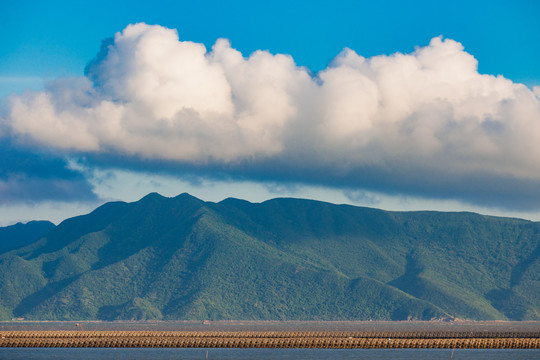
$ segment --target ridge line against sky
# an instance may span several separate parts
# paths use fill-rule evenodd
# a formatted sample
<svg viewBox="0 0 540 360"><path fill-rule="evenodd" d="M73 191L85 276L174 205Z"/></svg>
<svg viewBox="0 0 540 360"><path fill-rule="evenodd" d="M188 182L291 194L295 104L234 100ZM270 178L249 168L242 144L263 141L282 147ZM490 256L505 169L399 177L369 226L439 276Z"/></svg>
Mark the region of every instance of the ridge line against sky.
<svg viewBox="0 0 540 360"><path fill-rule="evenodd" d="M536 65L540 56L540 27L535 20L540 4L530 1L490 2L438 4L421 0L407 7L394 0L378 6L367 2L329 2L259 5L235 1L226 9L216 1L197 5L181 2L157 1L152 8L142 3L113 2L109 7L99 1L87 9L62 1L52 2L48 10L39 2L8 2L0 18L14 36L0 36L0 92L3 96L0 107L0 225L37 218L57 220L88 211L104 201L117 199L132 201L154 190L170 197L185 191L205 200L217 201L230 196L259 201L284 195L400 210L466 210L540 220L540 70ZM40 34L24 25L43 23L45 18L49 27ZM74 42L93 35L94 43ZM102 22L90 21L102 10ZM103 40L100 51L95 34Z"/></svg>

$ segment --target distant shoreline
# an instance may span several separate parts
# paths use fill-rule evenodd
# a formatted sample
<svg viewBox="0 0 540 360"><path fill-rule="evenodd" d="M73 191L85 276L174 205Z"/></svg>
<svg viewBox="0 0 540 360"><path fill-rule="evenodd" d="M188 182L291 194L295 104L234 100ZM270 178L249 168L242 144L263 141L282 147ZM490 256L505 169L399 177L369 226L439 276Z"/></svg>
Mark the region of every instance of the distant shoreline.
<svg viewBox="0 0 540 360"><path fill-rule="evenodd" d="M0 331L33 330L37 331L44 330L62 330L67 331L77 329L99 331L122 331L126 330L141 331L272 331L289 331L293 330L302 331L447 331L497 331L540 332L540 321L479 321L467 320L445 321L292 321L282 321L266 320L262 321L248 320L157 320L147 321L106 321L94 320L72 321L48 321L18 320L16 321L0 321Z"/></svg>

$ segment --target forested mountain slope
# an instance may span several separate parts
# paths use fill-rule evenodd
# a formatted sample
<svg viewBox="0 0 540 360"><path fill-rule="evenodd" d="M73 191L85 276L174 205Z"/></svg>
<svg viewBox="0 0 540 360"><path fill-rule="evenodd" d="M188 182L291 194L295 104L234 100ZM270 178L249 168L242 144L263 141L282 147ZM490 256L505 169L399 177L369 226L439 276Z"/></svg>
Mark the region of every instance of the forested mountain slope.
<svg viewBox="0 0 540 360"><path fill-rule="evenodd" d="M28 244L35 241L43 236L55 227L55 225L48 221L31 221L25 224L21 223L4 227L0 227L0 253L8 251Z"/></svg>
<svg viewBox="0 0 540 360"><path fill-rule="evenodd" d="M471 213L395 212L297 199L276 199L257 204L230 198L219 203L204 202L185 193L172 199L151 194L134 203L107 203L89 214L66 220L33 244L0 255L0 318L53 319L253 319L310 320L425 319L451 317L478 319L540 320L540 223L516 219L489 217Z"/></svg>

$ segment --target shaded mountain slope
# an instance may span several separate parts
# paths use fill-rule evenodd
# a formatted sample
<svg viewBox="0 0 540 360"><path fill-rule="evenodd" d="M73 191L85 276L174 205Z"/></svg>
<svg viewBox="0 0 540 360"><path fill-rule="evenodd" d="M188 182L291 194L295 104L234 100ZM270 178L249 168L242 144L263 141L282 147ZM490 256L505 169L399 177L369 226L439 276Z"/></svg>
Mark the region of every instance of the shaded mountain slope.
<svg viewBox="0 0 540 360"><path fill-rule="evenodd" d="M1 253L20 247L24 246L39 239L56 226L53 223L48 221L31 221L25 224L18 223L14 225L4 227L0 227L0 253Z"/></svg>
<svg viewBox="0 0 540 360"><path fill-rule="evenodd" d="M540 225L529 221L481 216L469 213L393 212L299 199L276 199L257 204L230 198L219 203L204 202L185 193L170 199L151 193L136 203L108 203L87 215L66 220L36 242L0 256L0 317L16 316L31 319L291 319L315 320L438 318L450 316L477 319L539 319Z"/></svg>

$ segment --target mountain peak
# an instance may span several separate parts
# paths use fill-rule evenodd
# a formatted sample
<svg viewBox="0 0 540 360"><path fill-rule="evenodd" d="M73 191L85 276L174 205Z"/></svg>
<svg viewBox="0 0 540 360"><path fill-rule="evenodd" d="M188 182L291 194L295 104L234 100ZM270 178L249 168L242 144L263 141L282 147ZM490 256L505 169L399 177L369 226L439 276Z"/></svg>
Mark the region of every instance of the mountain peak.
<svg viewBox="0 0 540 360"><path fill-rule="evenodd" d="M184 192L174 197L174 199L184 200L188 199L193 200L202 201L202 200L186 192Z"/></svg>
<svg viewBox="0 0 540 360"><path fill-rule="evenodd" d="M254 204L246 200L236 198L232 197L227 197L229 198L224 199L217 204L227 205L231 205L235 206L242 205L249 205Z"/></svg>
<svg viewBox="0 0 540 360"><path fill-rule="evenodd" d="M160 202L164 200L183 201L194 201L202 203L204 203L204 201L200 199L185 192L173 197L168 197L164 196L157 192L151 192L143 197L139 200L136 202Z"/></svg>
<svg viewBox="0 0 540 360"><path fill-rule="evenodd" d="M166 199L166 197L162 195L157 192L151 192L140 199L139 201L145 202L148 201L155 201L159 200Z"/></svg>

